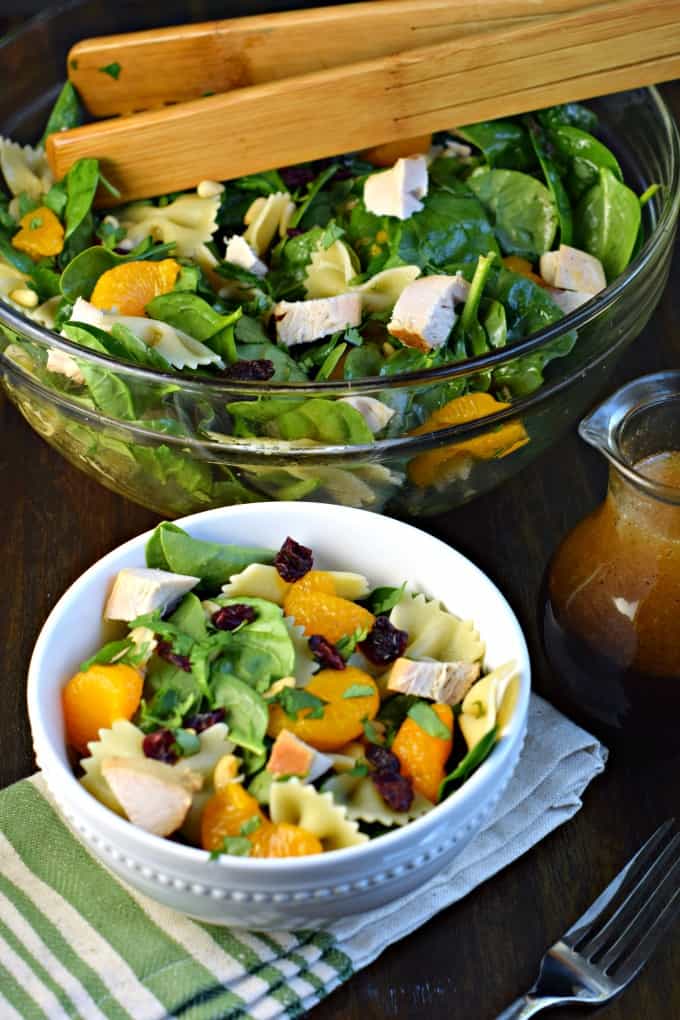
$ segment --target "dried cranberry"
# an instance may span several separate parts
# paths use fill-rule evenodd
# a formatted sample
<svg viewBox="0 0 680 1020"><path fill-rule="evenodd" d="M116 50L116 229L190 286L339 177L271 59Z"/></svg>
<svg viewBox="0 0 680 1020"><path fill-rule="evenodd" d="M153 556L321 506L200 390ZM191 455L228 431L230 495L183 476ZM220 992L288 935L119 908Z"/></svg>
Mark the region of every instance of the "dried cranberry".
<svg viewBox="0 0 680 1020"><path fill-rule="evenodd" d="M358 647L367 659L374 664L379 666L389 664L403 654L408 642L408 633L393 626L386 615L377 616L374 626L367 637Z"/></svg>
<svg viewBox="0 0 680 1020"><path fill-rule="evenodd" d="M217 629L225 631L232 631L236 629L244 623L251 623L255 620L257 615L255 610L252 606L244 604L236 604L223 607L214 612L211 618L213 624Z"/></svg>
<svg viewBox="0 0 680 1020"><path fill-rule="evenodd" d="M287 227L286 233L288 237L292 237L299 236L306 232L302 228L294 227Z"/></svg>
<svg viewBox="0 0 680 1020"><path fill-rule="evenodd" d="M177 749L175 737L172 731L168 729L163 729L146 735L143 741L142 748L145 756L168 764L173 764L178 760L179 756Z"/></svg>
<svg viewBox="0 0 680 1020"><path fill-rule="evenodd" d="M399 812L405 812L410 808L414 795L412 783L409 779L397 772L376 771L371 773L371 778L377 790L392 810Z"/></svg>
<svg viewBox="0 0 680 1020"><path fill-rule="evenodd" d="M312 635L308 641L309 648L315 658L323 667L337 670L341 670L347 668L345 662L335 646L321 635Z"/></svg>
<svg viewBox="0 0 680 1020"><path fill-rule="evenodd" d="M400 770L400 763L398 758L392 751L385 747L374 743L367 743L366 748L365 757L376 772L391 773L398 773Z"/></svg>
<svg viewBox="0 0 680 1020"><path fill-rule="evenodd" d="M183 724L184 728L193 730L195 733L199 734L205 730L218 723L223 721L226 715L225 709L221 707L217 709L189 716L184 719Z"/></svg>
<svg viewBox="0 0 680 1020"><path fill-rule="evenodd" d="M255 381L266 381L272 378L275 373L275 368L273 362L267 359L254 359L250 360L239 360L228 366L224 371L223 375L227 378L236 380Z"/></svg>
<svg viewBox="0 0 680 1020"><path fill-rule="evenodd" d="M156 653L159 657L186 672L191 672L191 665L189 657L174 653L172 649L172 645L168 642L162 639L157 641Z"/></svg>
<svg viewBox="0 0 680 1020"><path fill-rule="evenodd" d="M293 582L301 578L311 570L313 565L313 557L312 550L296 542L288 536L275 557L274 564L280 576L287 582Z"/></svg>
<svg viewBox="0 0 680 1020"><path fill-rule="evenodd" d="M307 166L291 166L280 169L279 173L289 191L294 190L307 184L314 180L317 175L317 171L311 167Z"/></svg>

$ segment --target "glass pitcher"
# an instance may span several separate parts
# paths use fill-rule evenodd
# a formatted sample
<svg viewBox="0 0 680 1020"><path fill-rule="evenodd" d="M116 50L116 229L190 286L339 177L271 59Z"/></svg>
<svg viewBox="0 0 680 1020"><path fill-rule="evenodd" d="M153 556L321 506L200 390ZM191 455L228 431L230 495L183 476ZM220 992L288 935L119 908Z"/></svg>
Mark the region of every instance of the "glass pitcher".
<svg viewBox="0 0 680 1020"><path fill-rule="evenodd" d="M606 456L610 464L607 499L565 537L547 569L542 605L544 647L553 672L548 693L553 701L600 734L616 751L670 756L680 751L680 371L666 371L628 383L580 422L580 436Z"/></svg>

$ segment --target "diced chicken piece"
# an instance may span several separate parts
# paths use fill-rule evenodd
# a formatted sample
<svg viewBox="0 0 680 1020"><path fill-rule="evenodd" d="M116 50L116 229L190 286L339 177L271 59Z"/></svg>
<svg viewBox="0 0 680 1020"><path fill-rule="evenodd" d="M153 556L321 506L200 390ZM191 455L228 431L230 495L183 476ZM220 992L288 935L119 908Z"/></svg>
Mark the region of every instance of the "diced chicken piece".
<svg viewBox="0 0 680 1020"><path fill-rule="evenodd" d="M196 586L200 579L192 576L177 574L161 570L148 568L123 568L118 574L106 604L104 615L105 619L129 622L142 615L159 609L164 612Z"/></svg>
<svg viewBox="0 0 680 1020"><path fill-rule="evenodd" d="M260 277L264 277L268 271L267 265L259 259L256 253L243 236L237 234L230 237L227 242L226 251L226 260Z"/></svg>
<svg viewBox="0 0 680 1020"><path fill-rule="evenodd" d="M179 828L185 819L191 805L193 791L201 788L202 781L200 776L187 770L178 772L173 766L150 759L122 758L105 758L101 767L102 773L129 820L142 829L160 836L168 836Z"/></svg>
<svg viewBox="0 0 680 1020"><path fill-rule="evenodd" d="M375 434L383 430L396 412L380 400L370 397L356 396L340 398L339 402L343 402L351 406L361 414L370 430Z"/></svg>
<svg viewBox="0 0 680 1020"><path fill-rule="evenodd" d="M361 296L356 293L346 293L334 297L295 302L280 301L274 307L274 316L276 323L278 340L289 347L297 344L310 342L352 326L357 326L361 323L362 307Z"/></svg>
<svg viewBox="0 0 680 1020"><path fill-rule="evenodd" d="M589 301L593 298L594 294L581 291L560 290L551 287L546 289L553 301L562 311L566 316Z"/></svg>
<svg viewBox="0 0 680 1020"><path fill-rule="evenodd" d="M416 661L401 657L397 659L391 667L387 682L387 690L427 698L440 703L459 704L480 674L479 664L460 661L449 662L429 661Z"/></svg>
<svg viewBox="0 0 680 1020"><path fill-rule="evenodd" d="M427 158L423 155L416 156L398 159L391 169L370 176L365 180L363 196L366 209L372 214L392 216L402 220L408 219L412 214L423 209L423 203L419 200L428 194Z"/></svg>
<svg viewBox="0 0 680 1020"><path fill-rule="evenodd" d="M49 348L46 365L48 371L62 375L79 385L84 384L85 379L77 363L73 357L67 353L53 348Z"/></svg>
<svg viewBox="0 0 680 1020"><path fill-rule="evenodd" d="M333 765L333 760L309 745L287 730L283 729L277 737L272 749L266 768L276 778L284 776L297 776L308 782L313 782L330 769Z"/></svg>
<svg viewBox="0 0 680 1020"><path fill-rule="evenodd" d="M470 285L459 273L454 276L436 275L422 277L409 284L402 292L395 305L387 328L389 332L407 346L426 351L439 347L446 343L456 320L454 304L466 300Z"/></svg>
<svg viewBox="0 0 680 1020"><path fill-rule="evenodd" d="M540 259L540 275L550 286L566 290L586 293L592 295L604 289L607 282L602 264L598 258L581 250L562 244L557 251L544 252Z"/></svg>

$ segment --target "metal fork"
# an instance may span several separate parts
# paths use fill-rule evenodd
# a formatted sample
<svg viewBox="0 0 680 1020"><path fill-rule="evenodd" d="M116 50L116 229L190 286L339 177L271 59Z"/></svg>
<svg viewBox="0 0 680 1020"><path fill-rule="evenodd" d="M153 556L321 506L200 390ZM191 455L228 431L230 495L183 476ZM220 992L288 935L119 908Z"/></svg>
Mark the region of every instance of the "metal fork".
<svg viewBox="0 0 680 1020"><path fill-rule="evenodd" d="M495 1020L525 1020L542 1010L559 1005L600 1005L614 998L636 977L680 912L680 833L674 833L675 819L668 819L649 839L574 925L547 951L542 961L538 978L533 987L498 1016Z"/></svg>

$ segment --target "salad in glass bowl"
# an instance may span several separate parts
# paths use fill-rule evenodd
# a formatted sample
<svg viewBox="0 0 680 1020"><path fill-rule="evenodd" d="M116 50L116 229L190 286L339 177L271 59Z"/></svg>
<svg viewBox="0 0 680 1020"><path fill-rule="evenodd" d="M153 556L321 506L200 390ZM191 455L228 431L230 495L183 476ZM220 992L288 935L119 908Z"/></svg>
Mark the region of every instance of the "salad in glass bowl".
<svg viewBox="0 0 680 1020"><path fill-rule="evenodd" d="M657 184L633 190L611 148L597 137L597 114L576 103L521 117L470 125L426 139L222 182L201 181L195 191L99 210L95 198L112 190L95 159L80 160L61 181L53 182L42 149L0 140L0 164L6 192L0 201L0 351L7 388L33 426L70 458L111 487L168 514L261 498L313 499L414 512L439 510L486 490L533 457L576 412L569 401L531 414L522 415L629 340L650 311L660 285L661 265L633 313L618 300L617 283L645 249L649 272L669 251L645 242L658 214ZM77 95L67 83L55 105L44 134L75 125L81 117ZM598 376L577 395L587 403ZM573 329L561 325L565 315L575 314Z"/></svg>
<svg viewBox="0 0 680 1020"><path fill-rule="evenodd" d="M203 541L165 522L154 531L146 546L146 567L125 567L116 574L104 610L105 621L117 621L125 633L96 651L67 682L62 693L65 733L82 785L102 803L146 831L223 855L275 857L305 856L358 845L425 815L463 783L493 750L512 717L520 689L518 662L510 661L484 673L485 644L473 621L463 620L408 584L375 587L359 572L315 569L313 550L288 537L278 551Z"/></svg>

